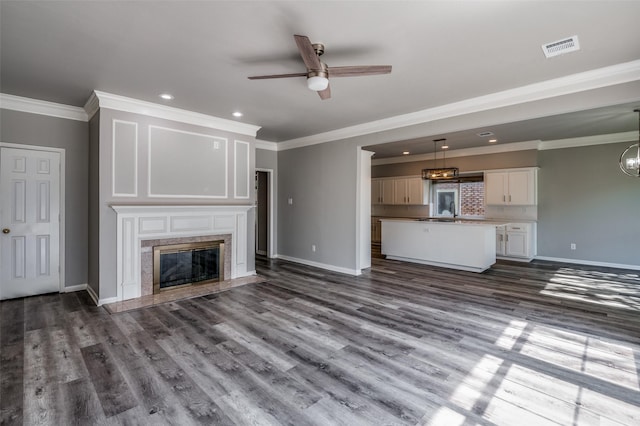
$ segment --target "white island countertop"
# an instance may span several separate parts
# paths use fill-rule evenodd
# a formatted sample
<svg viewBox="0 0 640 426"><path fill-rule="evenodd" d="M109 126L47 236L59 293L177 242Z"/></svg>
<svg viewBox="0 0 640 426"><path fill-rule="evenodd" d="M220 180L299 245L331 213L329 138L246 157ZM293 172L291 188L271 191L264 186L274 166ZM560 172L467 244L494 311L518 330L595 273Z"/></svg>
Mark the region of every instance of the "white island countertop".
<svg viewBox="0 0 640 426"><path fill-rule="evenodd" d="M382 227L382 235L381 252L389 259L407 261L470 271L475 272L483 272L496 262L496 227L506 225L508 221L491 221L440 219L421 220L411 219L381 219Z"/></svg>

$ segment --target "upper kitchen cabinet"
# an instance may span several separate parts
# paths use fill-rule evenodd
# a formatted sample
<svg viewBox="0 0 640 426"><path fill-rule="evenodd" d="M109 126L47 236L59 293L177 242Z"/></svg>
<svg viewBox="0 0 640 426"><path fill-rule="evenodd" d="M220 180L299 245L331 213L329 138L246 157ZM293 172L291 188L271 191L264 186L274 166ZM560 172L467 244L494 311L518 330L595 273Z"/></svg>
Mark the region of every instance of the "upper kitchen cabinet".
<svg viewBox="0 0 640 426"><path fill-rule="evenodd" d="M428 204L428 182L423 180L421 177L411 177L407 178L394 178L394 188L395 192L394 197L394 204L419 205Z"/></svg>
<svg viewBox="0 0 640 426"><path fill-rule="evenodd" d="M394 179L388 178L373 178L371 181L371 192L372 190L371 200L372 204L394 204Z"/></svg>
<svg viewBox="0 0 640 426"><path fill-rule="evenodd" d="M372 197L371 195L372 204L403 205L421 205L428 204L429 198L428 181L424 181L421 177L391 177L389 178L375 178L371 179Z"/></svg>
<svg viewBox="0 0 640 426"><path fill-rule="evenodd" d="M487 205L537 205L536 189L537 183L537 168L523 168L521 169L513 169L485 172L484 182L485 190L485 201Z"/></svg>

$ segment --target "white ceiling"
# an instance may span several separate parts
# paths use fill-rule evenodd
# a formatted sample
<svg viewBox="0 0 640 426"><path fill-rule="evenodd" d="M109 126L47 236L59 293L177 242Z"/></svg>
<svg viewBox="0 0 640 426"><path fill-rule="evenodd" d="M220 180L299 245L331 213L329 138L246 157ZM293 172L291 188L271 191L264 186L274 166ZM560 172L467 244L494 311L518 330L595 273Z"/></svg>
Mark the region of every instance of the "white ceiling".
<svg viewBox="0 0 640 426"><path fill-rule="evenodd" d="M257 138L272 142L290 141L374 121L440 107L606 67L640 60L640 1L246 1L36 2L2 0L0 4L1 79L0 92L81 107L95 90L163 104L158 95L166 91L176 96L170 106L230 119L232 111L243 111L241 121L261 126ZM540 111L517 115L521 119L487 118L481 123L495 123L489 128L458 124L441 134L437 126L424 125L412 132L388 132L371 143L409 139L414 142L376 145L377 157L396 155L407 146L413 152L433 150L432 138L445 137L463 147L487 144L474 133L489 129L498 135L500 143L563 138L637 130L633 107L640 107L640 85L610 84L616 95L608 96L607 87L588 87L595 92L588 104L575 101L559 109L568 115L548 118ZM303 34L326 45L323 61L331 66L354 65L393 65L391 75L331 79L332 99L323 101L305 86L304 78L249 81L251 75L304 72L292 34ZM540 45L574 35L579 36L581 51L545 60Z"/></svg>

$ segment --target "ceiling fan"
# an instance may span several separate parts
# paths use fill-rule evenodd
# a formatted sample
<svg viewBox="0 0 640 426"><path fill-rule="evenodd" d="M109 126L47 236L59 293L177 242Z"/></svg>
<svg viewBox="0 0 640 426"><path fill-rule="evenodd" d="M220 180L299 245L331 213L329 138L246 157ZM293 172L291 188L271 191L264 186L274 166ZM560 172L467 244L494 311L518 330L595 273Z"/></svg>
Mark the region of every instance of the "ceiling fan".
<svg viewBox="0 0 640 426"><path fill-rule="evenodd" d="M303 77L307 77L307 85L310 90L317 91L321 99L325 100L331 98L331 91L329 85L329 78L336 77L347 77L369 75L387 74L391 73L392 66L388 65L328 67L326 64L320 61L320 57L324 52L324 45L319 43L312 44L307 36L300 35L293 35L299 51L307 70L306 72L285 74L267 75L247 77L251 80L280 78Z"/></svg>

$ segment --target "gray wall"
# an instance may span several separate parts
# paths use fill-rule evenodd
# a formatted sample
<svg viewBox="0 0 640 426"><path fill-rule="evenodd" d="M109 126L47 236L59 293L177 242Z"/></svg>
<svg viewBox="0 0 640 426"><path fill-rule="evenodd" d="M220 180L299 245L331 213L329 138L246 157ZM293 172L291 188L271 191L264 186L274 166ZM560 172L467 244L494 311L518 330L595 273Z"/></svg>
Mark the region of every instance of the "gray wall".
<svg viewBox="0 0 640 426"><path fill-rule="evenodd" d="M357 157L358 149L354 141L338 141L278 152L278 254L354 270L356 263L356 230L357 226L356 213ZM311 244L317 245L317 251L312 253ZM293 198L293 205L288 205L288 198Z"/></svg>
<svg viewBox="0 0 640 426"><path fill-rule="evenodd" d="M260 149L256 149L256 158L255 163L257 169L268 169L273 170L272 179L273 177L273 194L271 194L273 205L273 229L271 231L271 236L273 241L274 253L271 253L272 257L278 253L278 172L278 153L275 151Z"/></svg>
<svg viewBox="0 0 640 426"><path fill-rule="evenodd" d="M640 233L640 180L624 175L618 168L619 155L631 143L623 143L540 151L538 155L539 170L538 185L538 255L542 256L640 266L640 251L637 244ZM570 250L570 243L577 243L577 250Z"/></svg>
<svg viewBox="0 0 640 426"><path fill-rule="evenodd" d="M0 141L8 143L32 145L65 149L65 286L71 286L84 284L88 282L88 162L89 155L88 136L88 124L84 122L51 117L42 115L2 109L0 113Z"/></svg>

